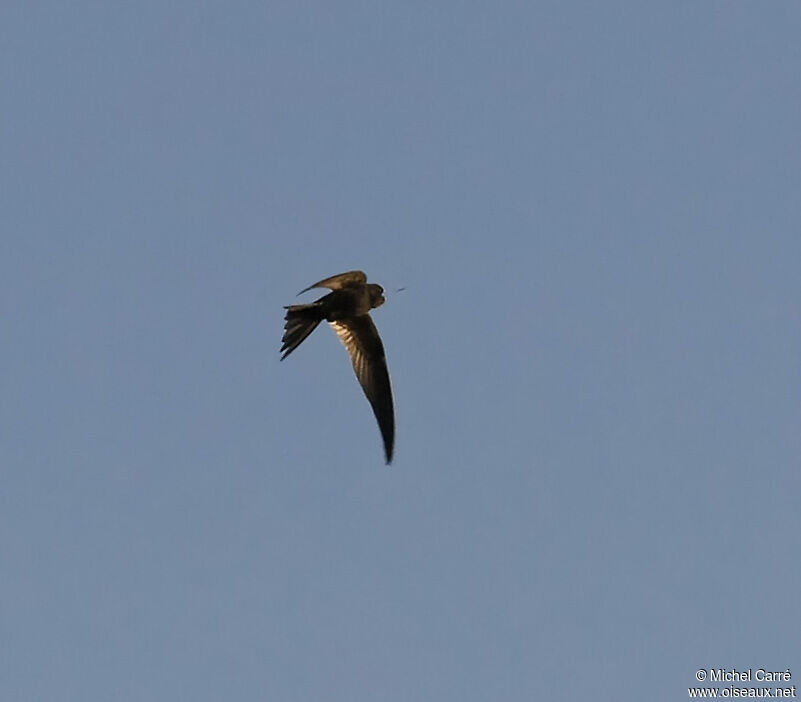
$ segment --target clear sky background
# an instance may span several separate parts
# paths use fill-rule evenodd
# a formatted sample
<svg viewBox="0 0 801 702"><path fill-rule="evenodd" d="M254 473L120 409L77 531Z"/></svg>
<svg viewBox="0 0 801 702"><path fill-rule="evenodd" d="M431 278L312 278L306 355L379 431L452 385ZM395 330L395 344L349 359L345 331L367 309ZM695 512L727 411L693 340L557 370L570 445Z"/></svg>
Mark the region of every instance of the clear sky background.
<svg viewBox="0 0 801 702"><path fill-rule="evenodd" d="M4 701L318 700L683 700L701 667L789 669L801 681L801 9L797 2L73 2L6 2L0 4L0 378L0 698ZM357 267L388 290L388 303L373 314L384 340L396 395L396 462L386 468L375 422L336 336L323 326L283 363L278 363L284 306L313 281Z"/></svg>

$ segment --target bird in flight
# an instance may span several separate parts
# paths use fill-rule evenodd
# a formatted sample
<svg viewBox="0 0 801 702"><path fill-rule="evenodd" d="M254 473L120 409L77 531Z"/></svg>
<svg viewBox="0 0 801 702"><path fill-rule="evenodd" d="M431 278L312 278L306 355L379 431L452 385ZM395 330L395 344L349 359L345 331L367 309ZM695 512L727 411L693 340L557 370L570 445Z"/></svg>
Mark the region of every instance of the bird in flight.
<svg viewBox="0 0 801 702"><path fill-rule="evenodd" d="M387 465L392 462L394 443L394 413L392 393L383 344L369 313L371 309L381 306L385 302L384 291L380 285L368 283L366 274L361 271L349 271L322 280L302 290L300 294L316 288L329 288L331 292L311 303L285 306L286 311L282 350L282 361L303 342L323 319L329 323L349 353L353 368L364 392L372 407L382 436Z"/></svg>

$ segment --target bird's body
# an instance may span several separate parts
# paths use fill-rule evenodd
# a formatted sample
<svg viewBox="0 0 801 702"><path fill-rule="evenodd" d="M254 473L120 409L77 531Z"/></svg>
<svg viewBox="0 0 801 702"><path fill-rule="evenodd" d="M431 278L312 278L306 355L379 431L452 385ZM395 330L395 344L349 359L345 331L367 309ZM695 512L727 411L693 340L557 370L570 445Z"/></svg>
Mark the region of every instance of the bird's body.
<svg viewBox="0 0 801 702"><path fill-rule="evenodd" d="M383 303L380 291L373 292L366 286L345 288L340 290L335 290L321 298L318 302L325 308L327 321L332 322L342 319L369 314L371 309ZM380 297L382 301L376 304L376 297ZM377 288L381 286L370 286Z"/></svg>
<svg viewBox="0 0 801 702"><path fill-rule="evenodd" d="M383 345L377 330L369 314L370 310L381 306L385 301L382 286L367 283L366 275L360 271L351 271L319 281L300 293L319 287L328 287L333 291L312 303L287 306L281 360L287 357L323 320L328 321L348 351L357 377L374 411L383 439L387 465L392 461L394 442L394 411L391 387Z"/></svg>

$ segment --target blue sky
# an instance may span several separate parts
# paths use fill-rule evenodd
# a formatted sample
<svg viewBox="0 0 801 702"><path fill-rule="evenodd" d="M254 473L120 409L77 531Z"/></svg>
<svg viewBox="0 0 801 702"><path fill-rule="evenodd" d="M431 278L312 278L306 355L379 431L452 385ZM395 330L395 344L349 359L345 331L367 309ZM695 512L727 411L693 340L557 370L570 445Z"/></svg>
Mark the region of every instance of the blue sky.
<svg viewBox="0 0 801 702"><path fill-rule="evenodd" d="M374 700L681 699L699 667L801 671L797 625L801 617L801 363L801 6L791 2L618 3L220 2L11 2L0 7L0 206L4 218L0 250L0 477L0 698L7 700ZM388 303L373 314L385 343L396 396L396 461L384 467L379 432L336 336L322 327L281 364L282 307L315 280L357 267L388 289Z"/></svg>

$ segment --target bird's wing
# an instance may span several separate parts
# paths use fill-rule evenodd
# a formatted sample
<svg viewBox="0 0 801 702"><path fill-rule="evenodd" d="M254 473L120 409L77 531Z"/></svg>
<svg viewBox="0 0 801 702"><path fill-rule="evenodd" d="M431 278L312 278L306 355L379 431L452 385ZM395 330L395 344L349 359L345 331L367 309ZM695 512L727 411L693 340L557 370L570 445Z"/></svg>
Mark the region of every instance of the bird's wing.
<svg viewBox="0 0 801 702"><path fill-rule="evenodd" d="M392 393L383 344L370 315L362 315L332 322L330 323L349 353L355 373L372 408L378 423L383 440L387 465L392 461L394 442L394 413Z"/></svg>
<svg viewBox="0 0 801 702"><path fill-rule="evenodd" d="M351 271L340 274L321 280L301 291L298 295L315 288L323 287L335 290L354 285L362 285L366 283L367 277L365 273L361 271Z"/></svg>

